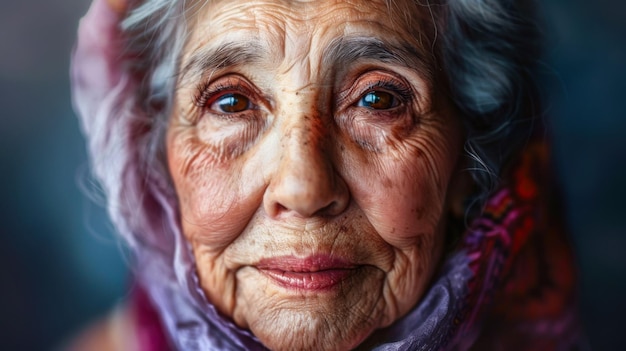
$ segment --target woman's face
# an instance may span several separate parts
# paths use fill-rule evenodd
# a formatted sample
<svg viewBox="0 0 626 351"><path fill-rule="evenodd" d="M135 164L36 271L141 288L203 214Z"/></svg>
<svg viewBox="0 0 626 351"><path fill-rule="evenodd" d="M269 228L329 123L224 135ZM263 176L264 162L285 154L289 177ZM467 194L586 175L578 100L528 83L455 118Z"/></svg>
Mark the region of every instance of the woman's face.
<svg viewBox="0 0 626 351"><path fill-rule="evenodd" d="M167 136L168 164L179 200L182 229L193 251L202 288L218 309L242 328L248 328L269 348L279 350L304 349L349 349L361 343L378 328L388 326L415 306L424 292L441 257L450 184L462 143L460 124L441 101L431 74L430 45L418 28L430 25L419 18L430 18L427 8L418 9L397 0L389 7L383 0L331 1L232 0L211 2L193 14L190 35L182 55L179 81Z"/></svg>

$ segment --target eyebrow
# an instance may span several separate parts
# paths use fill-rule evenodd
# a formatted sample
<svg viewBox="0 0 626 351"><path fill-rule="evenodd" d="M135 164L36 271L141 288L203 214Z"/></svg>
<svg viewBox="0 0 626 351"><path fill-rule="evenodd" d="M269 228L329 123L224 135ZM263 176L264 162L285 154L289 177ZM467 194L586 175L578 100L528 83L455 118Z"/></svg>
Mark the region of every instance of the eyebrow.
<svg viewBox="0 0 626 351"><path fill-rule="evenodd" d="M323 54L323 65L347 65L359 60L369 60L398 65L410 68L421 70L426 68L427 62L423 56L413 47L409 45L398 46L387 43L375 37L343 37L335 40L330 44Z"/></svg>
<svg viewBox="0 0 626 351"><path fill-rule="evenodd" d="M205 48L199 50L192 55L188 62L183 68L181 78L190 77L199 76L208 71L233 66L260 62L264 55L265 51L260 43L256 41L248 41L244 42L232 42L224 43L215 47Z"/></svg>
<svg viewBox="0 0 626 351"><path fill-rule="evenodd" d="M399 46L390 44L374 37L344 37L333 40L329 46L322 52L322 67L346 67L357 61L369 60L398 65L419 71L422 74L429 76L428 61L415 47L408 45ZM239 65L260 63L262 59L270 56L266 46L260 40L250 40L252 41L229 42L213 47L201 49L194 53L182 70L181 78L200 76L208 71Z"/></svg>

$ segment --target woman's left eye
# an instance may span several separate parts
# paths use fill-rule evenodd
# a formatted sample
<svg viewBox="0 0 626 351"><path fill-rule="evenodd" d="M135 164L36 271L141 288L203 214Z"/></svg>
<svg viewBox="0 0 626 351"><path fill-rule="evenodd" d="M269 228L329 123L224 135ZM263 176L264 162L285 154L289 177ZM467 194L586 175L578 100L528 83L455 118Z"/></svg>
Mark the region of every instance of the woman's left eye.
<svg viewBox="0 0 626 351"><path fill-rule="evenodd" d="M211 110L216 111L220 113L237 113L245 111L251 108L251 103L249 98L241 94L235 93L229 93L221 96L212 103L210 107Z"/></svg>
<svg viewBox="0 0 626 351"><path fill-rule="evenodd" d="M387 110L398 106L399 104L398 100L393 94L383 91L378 91L370 91L365 94L361 97L357 103L357 107L363 107L374 110Z"/></svg>

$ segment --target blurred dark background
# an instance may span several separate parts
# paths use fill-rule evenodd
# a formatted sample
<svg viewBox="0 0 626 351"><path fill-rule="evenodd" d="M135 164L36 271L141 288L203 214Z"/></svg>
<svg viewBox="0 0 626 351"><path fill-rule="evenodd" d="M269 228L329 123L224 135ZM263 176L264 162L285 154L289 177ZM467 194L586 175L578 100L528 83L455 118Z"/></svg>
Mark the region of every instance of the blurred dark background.
<svg viewBox="0 0 626 351"><path fill-rule="evenodd" d="M69 58L78 21L89 5L88 0L67 0L60 2L44 0L26 0L0 2L0 157L0 350L52 350L91 321L121 301L128 289L126 265L102 207L85 196L81 188L92 188L88 181L84 145L70 102L68 75ZM544 0L549 45L545 63L553 78L546 86L553 94L549 108L553 130L556 166L561 176L572 234L581 274L581 307L592 350L622 350L626 335L622 330L626 306L626 137L626 2L618 0Z"/></svg>

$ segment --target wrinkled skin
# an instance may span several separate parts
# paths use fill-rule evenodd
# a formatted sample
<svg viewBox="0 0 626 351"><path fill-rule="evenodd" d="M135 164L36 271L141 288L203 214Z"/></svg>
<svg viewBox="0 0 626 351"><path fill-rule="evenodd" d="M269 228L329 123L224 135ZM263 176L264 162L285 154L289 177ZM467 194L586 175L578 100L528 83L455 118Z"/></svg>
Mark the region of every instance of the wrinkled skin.
<svg viewBox="0 0 626 351"><path fill-rule="evenodd" d="M275 350L344 350L358 346L378 329L389 325L412 309L421 298L441 258L448 211L456 195L449 191L455 178L463 138L460 123L437 92L435 81L429 73L432 64L419 58L429 57L416 22L429 19L428 10L398 1L390 8L382 1L264 1L236 0L210 2L191 16L191 32L181 59L181 73L167 135L168 166L178 195L182 228L195 256L200 283L210 301L242 328L248 328L268 347ZM405 60L386 60L380 55L365 55L345 60L328 53L342 38L346 43L355 38L377 38ZM210 51L227 43L237 45L238 58L226 59ZM324 274L316 271L325 261L330 266ZM280 277L284 274L292 278L286 282Z"/></svg>

